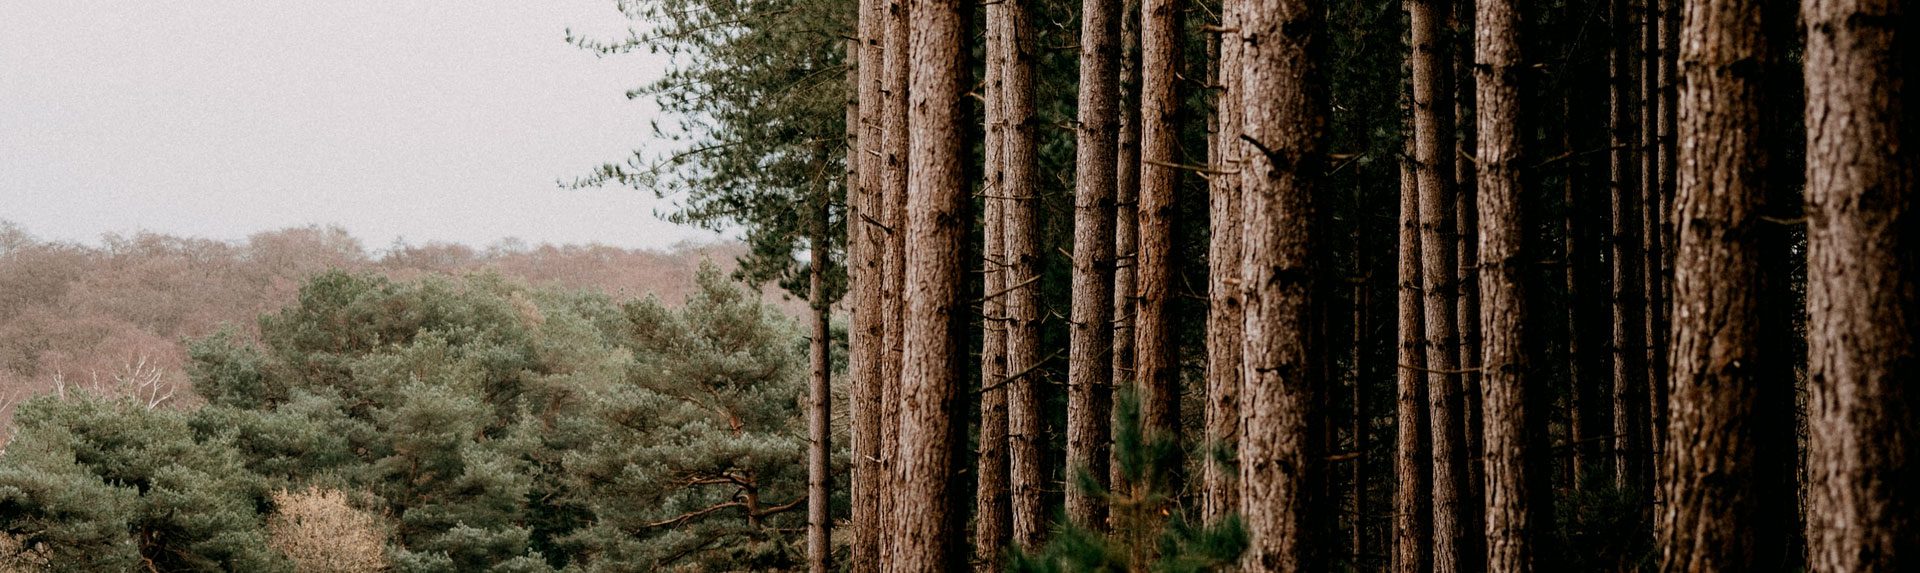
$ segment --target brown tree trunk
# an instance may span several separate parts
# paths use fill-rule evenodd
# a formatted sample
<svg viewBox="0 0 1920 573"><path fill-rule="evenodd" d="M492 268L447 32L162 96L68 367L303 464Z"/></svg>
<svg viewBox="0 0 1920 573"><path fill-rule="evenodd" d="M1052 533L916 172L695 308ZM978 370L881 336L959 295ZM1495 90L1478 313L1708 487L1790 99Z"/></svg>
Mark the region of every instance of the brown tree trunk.
<svg viewBox="0 0 1920 573"><path fill-rule="evenodd" d="M1001 56L1006 59L1002 89L1006 178L1002 207L1005 211L1004 243L1007 268L1005 277L1007 326L1009 468L1012 480L1012 540L1019 547L1038 548L1050 518L1044 503L1046 473L1042 465L1040 395L1036 372L1041 365L1039 321L1039 256L1037 244L1036 139L1033 66L1034 34L1029 15L1030 0L1005 0L1003 34L1006 45Z"/></svg>
<svg viewBox="0 0 1920 573"><path fill-rule="evenodd" d="M1484 360L1486 472L1486 571L1523 572L1535 570L1537 544L1551 521L1544 518L1550 498L1546 452L1541 446L1546 432L1544 413L1533 406L1540 399L1529 394L1542 385L1530 381L1526 336L1531 331L1524 285L1528 271L1527 226L1524 207L1523 148L1521 77L1524 67L1519 38L1523 20L1512 0L1480 0L1476 21L1477 119L1479 127L1478 158L1480 196L1478 240L1483 258L1479 272L1485 300L1481 320L1486 335Z"/></svg>
<svg viewBox="0 0 1920 573"><path fill-rule="evenodd" d="M1112 390L1135 384L1135 327L1137 318L1138 204L1140 177L1140 128L1141 112L1139 101L1141 0L1122 0L1120 89L1121 107L1117 149L1115 244L1116 254L1114 284ZM1118 464L1110 463L1110 487L1117 492L1127 489L1126 480Z"/></svg>
<svg viewBox="0 0 1920 573"><path fill-rule="evenodd" d="M1066 512L1070 522L1098 531L1105 528L1106 504L1096 492L1088 491L1076 472L1085 471L1096 486L1107 486L1108 478L1113 363L1108 356L1114 346L1113 309L1115 180L1120 164L1116 158L1118 125L1120 118L1118 71L1120 13L1117 0L1083 0L1082 14L1076 172L1073 263L1068 385L1068 420Z"/></svg>
<svg viewBox="0 0 1920 573"><path fill-rule="evenodd" d="M1140 187L1137 215L1138 247L1135 260L1138 294L1134 319L1135 349L1134 375L1141 390L1143 421L1148 432L1177 438L1180 430L1180 391L1174 361L1174 345L1168 305L1173 281L1173 201L1179 173L1172 167L1177 160L1179 95L1176 89L1178 58L1177 50L1181 28L1178 0L1142 0L1141 48Z"/></svg>
<svg viewBox="0 0 1920 573"><path fill-rule="evenodd" d="M1209 146L1214 174L1210 178L1209 311L1207 325L1207 356L1205 426L1205 452L1232 451L1239 441L1239 393L1244 321L1240 293L1243 287L1240 275L1242 209L1239 176L1226 175L1241 168L1238 118L1240 109L1239 62L1240 44L1223 33L1215 62L1217 84L1215 134ZM1239 487L1235 480L1237 470L1208 454L1203 456L1203 519L1210 524L1239 509ZM1233 30L1239 25L1238 2L1225 2L1222 6L1222 29Z"/></svg>
<svg viewBox="0 0 1920 573"><path fill-rule="evenodd" d="M909 0L887 0L883 27L882 110L882 148L883 166L880 190L882 249L880 308L883 325L883 352L880 370L881 376L881 461L884 478L880 495L880 521L887 530L881 537L881 557L883 569L891 570L892 560L898 556L900 538L894 526L901 485L898 470L902 385L905 208L909 171L908 103L909 87Z"/></svg>
<svg viewBox="0 0 1920 573"><path fill-rule="evenodd" d="M828 264L830 207L825 181L820 181L810 237L809 297L812 307L812 331L810 339L810 374L808 394L808 432L809 440L808 463L808 516L807 539L809 572L826 573L830 568L832 547L830 542L831 518L831 402L830 329L831 303L825 283L825 270Z"/></svg>
<svg viewBox="0 0 1920 573"><path fill-rule="evenodd" d="M1916 418L1914 385L1920 374L1920 219L1916 219L1916 185L1920 183L1920 121L1916 121L1913 57L1920 20L1909 3L1884 0L1811 0L1803 4L1802 18L1808 37L1804 59L1807 102L1808 325L1810 400L1808 555L1812 571L1909 571L1920 566L1920 498L1913 486L1920 457L1920 418Z"/></svg>
<svg viewBox="0 0 1920 573"><path fill-rule="evenodd" d="M884 340L881 312L881 271L883 228L876 224L884 215L880 212L881 146L881 73L884 17L882 0L861 0L859 18L860 53L857 58L857 146L850 150L848 162L857 166L857 181L848 188L847 245L849 306L853 320L849 333L849 401L852 424L851 544L850 565L854 573L876 572L880 550L880 487L885 475L879 463L881 432L880 370Z"/></svg>
<svg viewBox="0 0 1920 573"><path fill-rule="evenodd" d="M982 316L981 383L974 527L975 570L985 573L1003 569L1000 558L1011 537L1011 517L1009 455L1008 357L1007 352L1008 319L1005 290L1008 263L1003 234L1008 191L1005 156L1006 126L1004 107L1004 71L1007 61L1005 1L985 4L985 38L984 157L986 182L982 187Z"/></svg>
<svg viewBox="0 0 1920 573"><path fill-rule="evenodd" d="M1587 262L1592 258L1585 219L1587 200L1581 190L1579 173L1570 167L1564 180L1562 221L1563 246L1566 263L1563 269L1566 297L1566 366L1569 383L1568 398L1568 441L1570 486L1575 492L1584 491L1593 462L1589 457L1594 439L1589 432L1593 405L1589 400L1588 389L1595 387L1588 354L1591 350L1586 335L1590 328L1587 322L1586 301L1593 274ZM1571 126L1562 130L1562 152L1570 155L1577 152ZM1562 95L1562 112L1565 117L1574 117L1573 89L1567 89Z"/></svg>
<svg viewBox="0 0 1920 573"><path fill-rule="evenodd" d="M1423 573L1431 569L1431 478L1432 474L1425 339L1418 182L1415 175L1413 137L1407 137L1401 161L1398 254L1398 342L1396 378L1397 393L1396 482L1394 510L1393 569L1396 573Z"/></svg>
<svg viewBox="0 0 1920 573"><path fill-rule="evenodd" d="M1349 358L1352 365L1350 394L1351 404L1350 431L1354 456L1350 466L1349 479L1351 506L1350 521L1351 533L1348 563L1355 568L1360 568L1367 555L1368 534L1367 529L1371 507L1367 502L1366 473L1371 424L1366 405L1365 347L1370 329L1368 322L1371 290L1367 281L1363 278L1354 288L1352 337L1350 341ZM1360 266L1358 230L1356 225L1354 243L1356 267Z"/></svg>
<svg viewBox="0 0 1920 573"><path fill-rule="evenodd" d="M1790 484L1792 451L1791 435L1768 430L1792 423L1790 410L1767 406L1792 403L1791 363L1769 355L1789 333L1772 329L1764 317L1765 257L1785 255L1765 252L1763 235L1772 169L1763 130L1767 80L1761 75L1775 58L1764 34L1765 1L1718 0L1693 4L1684 35L1685 90L1679 101L1679 133L1685 152L1676 200L1678 226L1671 423L1662 462L1663 517L1657 519L1665 571L1786 571L1779 560L1762 558L1784 543L1793 510L1792 492L1778 485Z"/></svg>
<svg viewBox="0 0 1920 573"><path fill-rule="evenodd" d="M962 512L955 504L954 476L965 417L958 410L958 377L964 362L960 341L966 228L968 195L962 167L967 58L963 43L965 24L959 0L916 0L911 13L911 50L908 189L905 216L906 254L898 469L894 470L900 485L893 514L899 543L895 572L948 571L956 562Z"/></svg>
<svg viewBox="0 0 1920 573"><path fill-rule="evenodd" d="M1475 540L1477 528L1473 516L1478 508L1469 505L1464 403L1460 377L1457 277L1460 273L1456 237L1453 117L1451 62L1441 27L1452 6L1447 0L1407 0L1410 18L1416 178L1419 186L1425 317L1433 473L1433 565L1436 572L1473 571L1479 554Z"/></svg>
<svg viewBox="0 0 1920 573"><path fill-rule="evenodd" d="M1318 401L1326 371L1317 321L1321 295L1316 190L1326 168L1322 145L1329 111L1319 62L1325 6L1310 0L1239 0L1240 29L1232 37L1241 44L1241 142L1244 219L1241 276L1246 278L1243 305L1245 315L1241 437L1239 451L1243 511L1251 544L1240 563L1247 572L1320 570L1312 534L1323 461L1318 434L1325 429Z"/></svg>
<svg viewBox="0 0 1920 573"><path fill-rule="evenodd" d="M1640 238L1640 197L1634 181L1633 144L1632 21L1627 0L1611 0L1615 39L1610 52L1610 112L1611 173L1609 181L1612 213L1613 313L1613 438L1615 487L1643 496L1646 492L1645 405L1646 362Z"/></svg>
<svg viewBox="0 0 1920 573"><path fill-rule="evenodd" d="M1646 4L1640 29L1643 55L1640 62L1641 115L1640 124L1641 203L1643 211L1641 235L1644 252L1641 269L1643 281L1642 291L1646 297L1645 335L1647 362L1648 413L1647 440L1649 447L1649 471L1656 474L1665 444L1667 393L1666 301L1661 271L1664 258L1661 229L1664 216L1662 209L1660 157L1658 147L1660 108L1662 100L1659 94L1659 73L1664 56L1659 52L1659 3L1667 0L1641 0Z"/></svg>
<svg viewBox="0 0 1920 573"><path fill-rule="evenodd" d="M1481 379L1482 342L1478 244L1477 177L1474 161L1469 160L1477 151L1477 134L1474 115L1476 86L1472 80L1473 39L1471 26L1475 17L1475 0L1454 0L1448 27L1457 41L1451 52L1451 74L1455 92L1453 118L1459 133L1453 162L1456 185L1456 238L1459 260L1456 277L1458 287L1457 322L1459 330L1462 407L1468 495L1462 504L1471 508L1482 508L1485 479Z"/></svg>

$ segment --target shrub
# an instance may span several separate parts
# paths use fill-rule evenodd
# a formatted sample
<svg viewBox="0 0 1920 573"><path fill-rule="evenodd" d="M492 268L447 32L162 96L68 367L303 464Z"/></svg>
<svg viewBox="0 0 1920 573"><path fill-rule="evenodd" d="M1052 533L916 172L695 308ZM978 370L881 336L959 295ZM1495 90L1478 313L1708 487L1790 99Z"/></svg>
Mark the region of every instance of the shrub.
<svg viewBox="0 0 1920 573"><path fill-rule="evenodd" d="M372 513L355 508L344 492L313 486L299 491L280 490L270 496L275 510L268 522L268 541L271 547L290 558L299 573L367 573L387 571L386 547L387 533L381 519Z"/></svg>

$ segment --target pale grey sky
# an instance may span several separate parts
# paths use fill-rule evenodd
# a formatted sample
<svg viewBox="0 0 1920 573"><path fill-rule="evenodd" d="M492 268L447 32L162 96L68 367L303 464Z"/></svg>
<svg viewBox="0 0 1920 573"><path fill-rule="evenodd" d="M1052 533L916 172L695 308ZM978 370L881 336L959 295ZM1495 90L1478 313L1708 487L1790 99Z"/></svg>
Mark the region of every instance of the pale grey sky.
<svg viewBox="0 0 1920 573"><path fill-rule="evenodd" d="M0 0L0 219L14 221L41 238L90 241L105 233L144 230L227 239L284 226L338 223L375 249L400 236L415 243L438 240L484 245L509 235L533 242L596 242L633 247L657 247L715 235L662 222L654 212L669 207L646 192L617 188L577 191L556 189L556 178L572 178L648 143L653 106L624 98L623 92L660 72L664 59L644 54L599 58L564 43L564 29L622 38L630 25L609 0L286 0Z"/></svg>

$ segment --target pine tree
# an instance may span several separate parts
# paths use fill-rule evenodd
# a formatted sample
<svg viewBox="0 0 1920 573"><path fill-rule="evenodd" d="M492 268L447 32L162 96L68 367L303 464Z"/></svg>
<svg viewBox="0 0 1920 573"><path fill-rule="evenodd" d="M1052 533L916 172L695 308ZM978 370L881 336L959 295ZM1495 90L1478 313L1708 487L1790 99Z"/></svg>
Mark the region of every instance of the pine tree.
<svg viewBox="0 0 1920 573"><path fill-rule="evenodd" d="M1069 522L1083 529L1101 530L1107 518L1103 500L1095 492L1108 486L1111 395L1114 363L1108 356L1116 341L1112 325L1114 304L1114 201L1118 183L1117 132L1121 114L1118 77L1119 0L1083 0L1081 29L1079 115L1076 152L1072 267L1071 338L1069 348L1067 474L1084 471L1092 475L1090 482L1070 479L1067 484L1066 509Z"/></svg>

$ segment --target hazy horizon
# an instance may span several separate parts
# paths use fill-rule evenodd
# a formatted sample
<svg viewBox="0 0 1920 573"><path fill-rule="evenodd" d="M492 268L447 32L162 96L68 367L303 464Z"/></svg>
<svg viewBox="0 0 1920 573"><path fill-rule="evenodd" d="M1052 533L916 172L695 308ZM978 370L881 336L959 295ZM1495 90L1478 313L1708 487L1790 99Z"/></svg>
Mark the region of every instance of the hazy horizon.
<svg viewBox="0 0 1920 573"><path fill-rule="evenodd" d="M646 53L600 58L564 42L567 28L594 37L624 37L630 25L610 0L490 1L460 6L417 0L368 4L343 0L222 0L162 5L109 0L31 1L0 4L0 121L0 218L42 239L94 244L105 234L155 233L228 240L287 227L339 225L373 249L403 238L410 243L448 242L483 247L511 237L533 244L598 244L665 249L683 241L722 239L721 234L675 225L655 216L672 206L649 192L620 188L564 191L555 185L641 148L657 147L648 125L659 113L650 101L625 99L624 92L658 75L667 60Z"/></svg>

